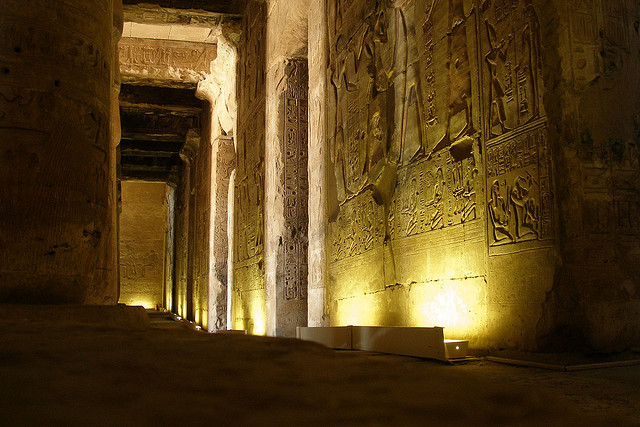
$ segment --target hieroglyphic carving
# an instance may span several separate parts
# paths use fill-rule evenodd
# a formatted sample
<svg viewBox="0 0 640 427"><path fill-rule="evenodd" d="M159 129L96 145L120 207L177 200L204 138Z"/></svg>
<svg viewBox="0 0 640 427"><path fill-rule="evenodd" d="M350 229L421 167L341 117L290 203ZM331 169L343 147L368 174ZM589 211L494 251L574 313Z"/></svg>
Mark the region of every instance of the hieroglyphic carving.
<svg viewBox="0 0 640 427"><path fill-rule="evenodd" d="M136 68L152 69L157 68L167 68L184 69L206 73L210 72L210 64L216 57L217 50L215 44L178 42L174 41L124 38L118 43L120 63L125 69Z"/></svg>
<svg viewBox="0 0 640 427"><path fill-rule="evenodd" d="M371 4L364 10L364 3L356 2L349 7L368 17L347 42L338 36L336 48L331 50L332 62L329 75L334 91L332 118L329 131L331 136L330 154L335 167L338 197L341 203L359 193L368 184L375 180L386 162L389 149L389 139L393 132L394 123L392 107L393 103L392 78L397 74L394 65L396 58L396 48L389 41L389 30L394 28L395 10L389 11L383 1ZM339 11L344 5L337 5Z"/></svg>
<svg viewBox="0 0 640 427"><path fill-rule="evenodd" d="M138 253L134 252L122 260L121 265L121 270L122 278L128 280L134 280L147 278L147 271L152 269L154 273L159 274L158 267L161 265L159 255L153 250L143 253Z"/></svg>
<svg viewBox="0 0 640 427"><path fill-rule="evenodd" d="M478 178L479 173L474 155L469 156L457 162L448 151L443 151L430 161L423 161L401 170L399 174L399 187L391 202L390 213L390 237L394 239L411 236L454 225L465 223L476 219L476 189L479 185Z"/></svg>
<svg viewBox="0 0 640 427"><path fill-rule="evenodd" d="M598 164L586 164L582 171L582 187L584 195L583 206L583 228L585 233L589 235L600 235L609 234L614 232L620 235L640 235L640 203L638 174L640 173L640 155L635 142L618 140L612 142L605 157L608 161Z"/></svg>
<svg viewBox="0 0 640 427"><path fill-rule="evenodd" d="M519 131L494 141L487 147L487 209L489 217L489 246L497 246L511 243L535 240L541 241L549 239L553 236L550 163L550 157L547 138L546 122L542 119Z"/></svg>
<svg viewBox="0 0 640 427"><path fill-rule="evenodd" d="M485 96L485 125L488 138L496 137L533 121L545 115L542 99L542 61L540 23L537 12L531 0L506 0L492 2L487 0L482 5L481 24L482 66L486 69L484 85L487 89Z"/></svg>
<svg viewBox="0 0 640 427"><path fill-rule="evenodd" d="M603 18L604 36L605 40L613 46L625 49L626 51L629 47L629 36L627 30L627 13L625 0L607 0L602 1L603 13Z"/></svg>
<svg viewBox="0 0 640 427"><path fill-rule="evenodd" d="M307 154L308 118L308 65L306 59L295 59L289 61L286 67L285 74L287 87L284 96L285 111L284 118L283 151L284 155L284 219L287 232L283 240L284 252L284 292L286 300L299 299L307 299L307 276L308 266L307 259L308 237L308 175L307 170L308 158Z"/></svg>
<svg viewBox="0 0 640 427"><path fill-rule="evenodd" d="M601 69L598 16L599 16L596 0L572 0L569 2L571 46L571 56L574 85L578 88L583 88L600 75Z"/></svg>
<svg viewBox="0 0 640 427"><path fill-rule="evenodd" d="M336 221L329 224L330 245L330 261L337 261L365 253L382 245L384 238L384 212L383 207L376 204L369 191L356 196L350 203L343 206Z"/></svg>
<svg viewBox="0 0 640 427"><path fill-rule="evenodd" d="M264 184L265 168L264 164L265 136L265 97L264 74L266 45L264 39L266 20L266 8L264 3L257 1L248 1L246 5L238 69L238 87L239 110L237 153L237 171L235 185L234 229L235 237L234 269L235 273L234 288L243 291L247 290L264 289Z"/></svg>
<svg viewBox="0 0 640 427"><path fill-rule="evenodd" d="M235 231L236 229L236 262L242 262L261 254L263 250L263 238L264 162L263 148L264 142L263 134L259 136L254 122L242 135L240 140L246 143L239 148L243 167L238 169L238 181L236 186Z"/></svg>
<svg viewBox="0 0 640 427"><path fill-rule="evenodd" d="M392 2L380 1L367 3L353 2L348 6L343 2L329 2L330 52L329 78L333 84L333 95L330 99L330 153L340 209L335 227L330 223L333 260L343 259L369 251L376 246L369 243L410 236L476 219L476 194L481 185L479 179L480 150L477 135L479 106L473 105L478 92L471 70L476 61L477 40L476 31L477 12L473 9L465 11L463 0ZM373 232L366 227L346 222L345 218L359 219L379 210L382 217L381 229ZM366 194L375 199L370 207L366 201ZM360 26L348 21L359 18Z"/></svg>

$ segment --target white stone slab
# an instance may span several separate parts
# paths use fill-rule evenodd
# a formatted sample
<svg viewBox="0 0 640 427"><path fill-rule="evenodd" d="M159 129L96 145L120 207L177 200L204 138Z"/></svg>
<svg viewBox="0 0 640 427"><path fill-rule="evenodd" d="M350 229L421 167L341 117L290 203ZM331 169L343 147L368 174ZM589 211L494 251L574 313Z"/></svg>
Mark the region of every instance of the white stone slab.
<svg viewBox="0 0 640 427"><path fill-rule="evenodd" d="M352 330L352 326L346 326L344 327L297 327L296 331L296 335L298 339L316 342L331 348L338 349L352 349L352 339L351 341Z"/></svg>
<svg viewBox="0 0 640 427"><path fill-rule="evenodd" d="M434 359L445 361L447 360L445 350L443 328L439 327L428 328L424 327L374 327L359 326L353 327L352 334L352 345L353 349Z"/></svg>

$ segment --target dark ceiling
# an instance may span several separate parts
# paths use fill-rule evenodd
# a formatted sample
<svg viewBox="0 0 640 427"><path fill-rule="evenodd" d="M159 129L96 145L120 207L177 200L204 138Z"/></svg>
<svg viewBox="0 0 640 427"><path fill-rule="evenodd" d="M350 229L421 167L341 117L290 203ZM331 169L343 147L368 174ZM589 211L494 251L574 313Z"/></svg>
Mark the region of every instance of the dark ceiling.
<svg viewBox="0 0 640 427"><path fill-rule="evenodd" d="M180 163L179 153L185 141L187 133L191 128L200 128L200 118L204 102L195 97L195 89L183 89L123 84L121 87L120 104L122 135L120 146L121 162L121 179L129 180L134 179L152 181L167 181Z"/></svg>

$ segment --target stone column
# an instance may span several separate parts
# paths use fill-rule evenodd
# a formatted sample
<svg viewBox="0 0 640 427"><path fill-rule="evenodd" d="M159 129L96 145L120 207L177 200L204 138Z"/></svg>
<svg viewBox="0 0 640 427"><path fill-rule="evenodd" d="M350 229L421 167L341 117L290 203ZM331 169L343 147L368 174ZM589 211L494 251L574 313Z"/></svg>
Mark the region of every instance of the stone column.
<svg viewBox="0 0 640 427"><path fill-rule="evenodd" d="M328 318L326 314L326 273L327 269L326 250L326 187L325 183L326 155L326 102L328 54L328 42L326 10L326 0L311 0L308 19L309 25L309 139L308 155L309 204L308 300L308 326L328 326Z"/></svg>
<svg viewBox="0 0 640 427"><path fill-rule="evenodd" d="M296 326L307 326L307 279L308 215L307 211L308 195L307 164L308 81L307 48L307 17L309 5L307 0L284 1L272 0L269 4L267 20L266 86L265 189L265 276L267 319L267 334L281 336L295 336Z"/></svg>
<svg viewBox="0 0 640 427"><path fill-rule="evenodd" d="M113 302L105 281L96 281L97 269L104 264L106 237L109 233L109 179L111 74L113 57L112 38L113 19L112 0L67 0L63 1L31 0L27 6L23 0L3 0L0 10L0 163L0 302L60 303Z"/></svg>
<svg viewBox="0 0 640 427"><path fill-rule="evenodd" d="M235 151L233 138L226 136L220 136L214 140L212 150L212 168L211 219L209 249L210 257L209 290L208 331L227 330L227 295L228 273L227 269L229 244L228 239L228 224L230 177L235 165Z"/></svg>
<svg viewBox="0 0 640 427"><path fill-rule="evenodd" d="M278 179L276 188L282 190L278 197L267 196L267 201L275 200L280 206L267 205L267 212L279 214L278 218L270 217L267 222L267 236L271 237L278 230L278 244L272 246L273 251L266 254L274 257L276 262L275 298L275 308L276 336L295 336L297 326L307 326L307 275L308 267L307 256L309 240L308 235L308 202L309 184L307 176L308 162L307 150L308 146L308 67L306 57L287 60L284 69L284 83L280 97L277 123L279 147L268 151L279 155L276 161L267 163L281 166L275 172ZM267 180L267 185L271 184L271 180ZM271 185L272 190L277 190Z"/></svg>

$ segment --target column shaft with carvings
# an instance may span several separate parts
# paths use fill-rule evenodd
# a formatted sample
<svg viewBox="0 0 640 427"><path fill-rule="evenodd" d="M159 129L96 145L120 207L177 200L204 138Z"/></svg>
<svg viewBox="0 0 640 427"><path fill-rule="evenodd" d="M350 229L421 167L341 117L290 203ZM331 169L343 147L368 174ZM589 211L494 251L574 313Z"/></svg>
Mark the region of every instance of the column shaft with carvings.
<svg viewBox="0 0 640 427"><path fill-rule="evenodd" d="M107 237L113 232L110 220L109 175L111 78L113 54L112 37L113 19L112 0L29 1L28 8L22 0L4 0L0 9L0 178L0 301L54 303L115 303L113 292L104 281L97 280L99 268L112 268L105 263Z"/></svg>
<svg viewBox="0 0 640 427"><path fill-rule="evenodd" d="M212 177L210 244L209 308L208 330L213 331L227 329L228 279L228 251L229 247L228 234L228 215L230 180L231 174L235 166L235 152L233 138L225 136L220 136L213 141L212 152Z"/></svg>
<svg viewBox="0 0 640 427"><path fill-rule="evenodd" d="M327 270L326 247L326 190L325 175L327 150L324 149L326 138L326 119L327 109L326 105L328 46L326 11L326 0L312 0L310 5L309 12L309 128L308 164L312 166L308 168L309 194L309 242L308 263L309 267L308 278L308 326L328 326L328 319L326 312L326 274Z"/></svg>
<svg viewBox="0 0 640 427"><path fill-rule="evenodd" d="M284 69L285 79L284 92L281 96L280 122L282 123L281 136L281 161L276 163L282 164L279 186L283 192L282 218L275 222L282 222L283 227L277 254L276 285L276 335L281 336L295 336L296 326L307 326L307 314L308 238L308 199L309 187L307 170L308 166L308 65L305 57L288 60Z"/></svg>

